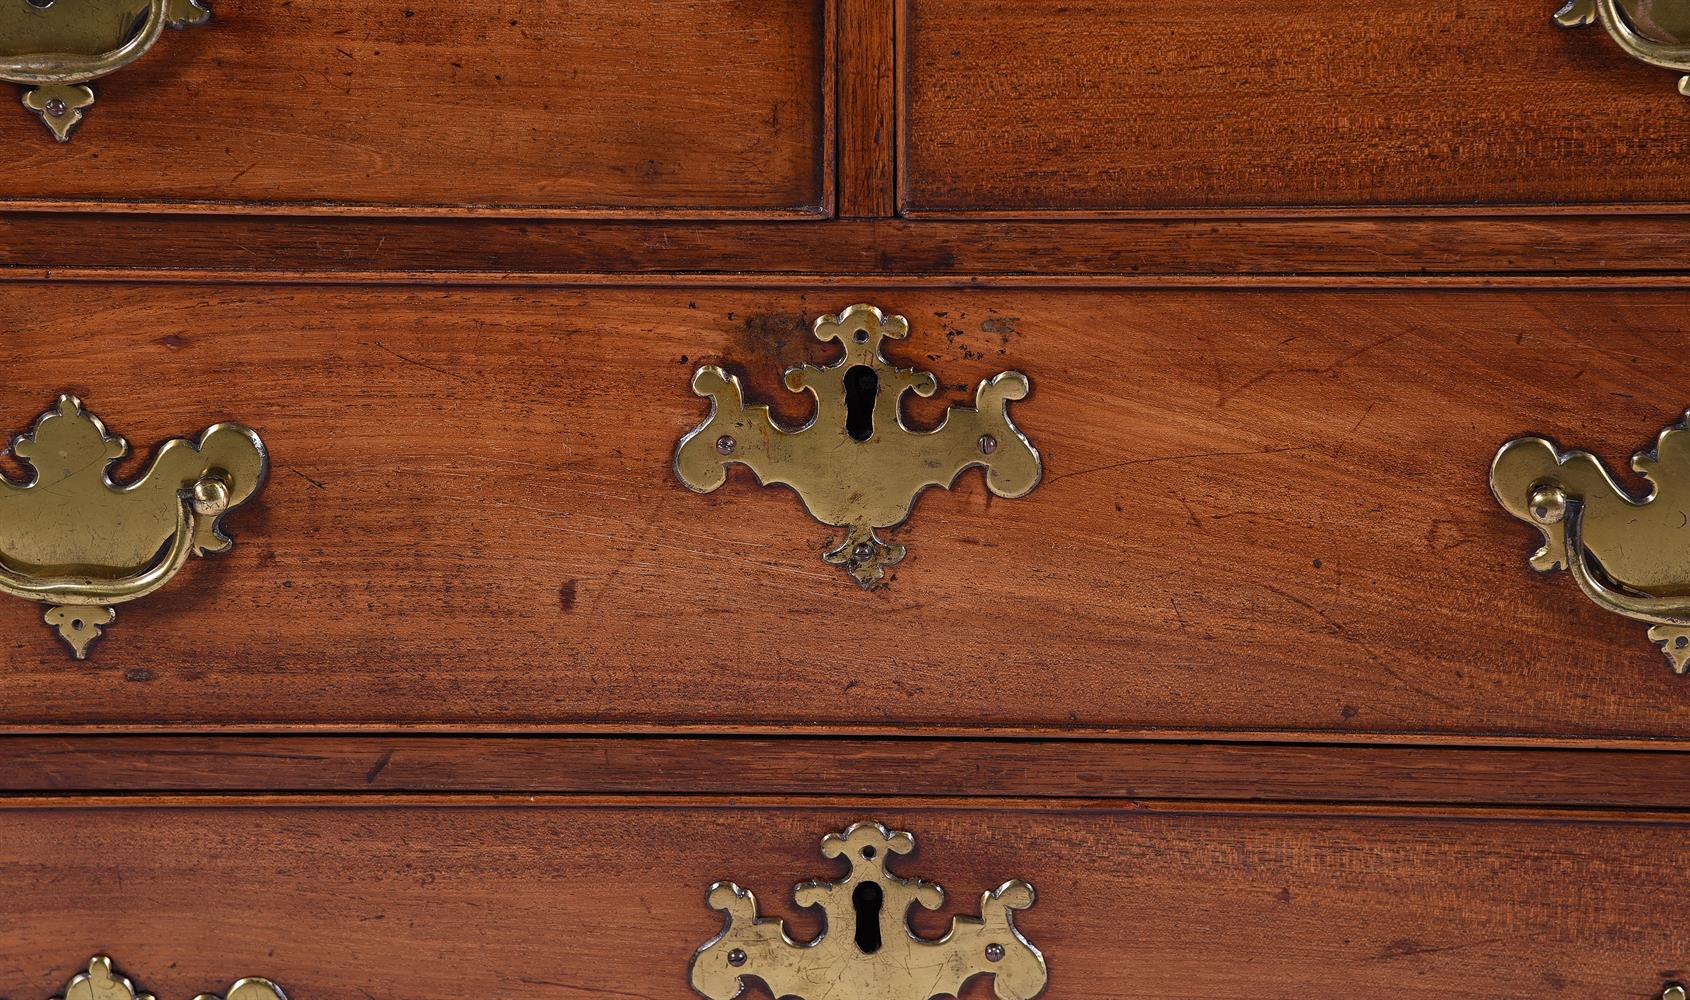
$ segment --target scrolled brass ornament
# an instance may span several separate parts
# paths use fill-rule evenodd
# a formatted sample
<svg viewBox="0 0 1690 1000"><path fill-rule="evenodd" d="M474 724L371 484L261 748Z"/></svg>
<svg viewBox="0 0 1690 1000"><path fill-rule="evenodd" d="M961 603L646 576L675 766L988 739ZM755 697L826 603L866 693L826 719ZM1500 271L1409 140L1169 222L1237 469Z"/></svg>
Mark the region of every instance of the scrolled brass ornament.
<svg viewBox="0 0 1690 1000"><path fill-rule="evenodd" d="M218 423L205 430L197 440L171 439L157 449L146 471L127 484L111 481L110 466L129 452L125 439L108 434L104 424L67 393L37 418L31 430L14 438L9 449L33 474L20 483L0 473L0 592L48 605L44 617L80 660L116 615L115 606L144 597L168 583L193 556L229 550L233 542L220 528L222 517L254 497L267 475L267 454L259 435L240 424Z"/></svg>
<svg viewBox="0 0 1690 1000"><path fill-rule="evenodd" d="M700 366L692 380L693 392L712 401L709 419L679 440L673 468L681 482L697 493L710 493L725 484L729 464L748 466L760 484L790 486L815 519L845 531L844 539L824 554L824 561L844 568L864 589L872 586L905 557L905 546L880 539L878 532L905 523L919 494L931 487L950 488L966 469L984 468L987 487L997 496L1015 499L1029 494L1042 478L1042 463L1037 451L1008 415L1009 404L1030 394L1031 381L1020 372L1006 371L978 384L973 407L952 406L936 430L918 431L905 426L901 409L905 392L932 397L939 383L931 372L898 368L881 355L882 343L908 336L908 321L861 303L814 321L815 338L840 343L844 354L831 365L800 365L785 372L784 385L794 393L808 392L815 400L815 415L801 427L789 429L773 422L768 405L747 405L741 380L715 365Z"/></svg>
<svg viewBox="0 0 1690 1000"><path fill-rule="evenodd" d="M133 983L115 970L111 958L104 956L96 956L88 963L88 971L73 978L59 1000L156 1000L152 995L138 992ZM287 1000L281 988L269 980L258 978L245 978L234 983L222 998L212 994L201 994L194 1000Z"/></svg>
<svg viewBox="0 0 1690 1000"><path fill-rule="evenodd" d="M1034 888L1018 878L982 894L979 917L954 917L949 931L936 941L920 938L909 928L908 916L915 904L932 911L942 907L946 895L937 884L895 876L887 868L892 856L912 853L915 839L907 832L894 832L877 822L865 821L822 839L822 855L846 860L850 871L842 880L804 882L793 890L799 907L819 907L824 913L821 936L811 942L796 942L787 933L783 920L761 917L754 894L732 882L718 882L707 891L707 904L726 915L723 931L700 948L692 960L690 978L694 990L709 1000L733 1000L745 990L748 978L761 981L773 997L803 1000L920 1000L961 995L964 984L979 976L991 976L999 1000L1030 1000L1042 993L1048 979L1045 958L1016 928L1014 914L1035 904Z"/></svg>
<svg viewBox="0 0 1690 1000"><path fill-rule="evenodd" d="M1653 448L1634 455L1630 466L1654 487L1646 497L1634 497L1619 485L1596 457L1585 451L1564 451L1542 437L1525 437L1504 444L1493 462L1490 479L1494 495L1509 513L1540 530L1545 543L1531 556L1531 566L1543 573L1565 568L1588 598L1604 609L1650 625L1648 636L1660 645L1676 674L1690 669L1690 429L1683 422L1662 430Z"/></svg>
<svg viewBox="0 0 1690 1000"><path fill-rule="evenodd" d="M1690 9L1680 0L1569 0L1554 17L1562 27L1574 28L1599 23L1627 54L1645 63L1685 74L1690 74ZM1680 77L1679 86L1680 93L1690 96L1690 75Z"/></svg>
<svg viewBox="0 0 1690 1000"><path fill-rule="evenodd" d="M38 115L57 140L64 143L96 98L90 84L142 58L160 38L165 28L181 28L204 23L211 13L201 0L0 0L0 79L26 86L21 103Z"/></svg>

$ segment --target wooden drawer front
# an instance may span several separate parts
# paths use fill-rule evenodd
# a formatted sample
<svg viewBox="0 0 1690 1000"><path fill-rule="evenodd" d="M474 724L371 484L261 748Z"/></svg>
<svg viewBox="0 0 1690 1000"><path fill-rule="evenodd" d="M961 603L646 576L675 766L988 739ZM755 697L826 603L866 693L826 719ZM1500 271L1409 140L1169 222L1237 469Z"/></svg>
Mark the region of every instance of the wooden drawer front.
<svg viewBox="0 0 1690 1000"><path fill-rule="evenodd" d="M1669 74L1631 60L1598 28L1567 32L1551 22L1558 0L1490 0L1454 6L1287 0L1209 0L1160 6L1116 0L1047 4L1002 0L907 0L903 116L903 201L909 211L1030 213L1313 206L1510 206L1558 203L1629 204L1684 201L1677 184L1690 144L1690 122Z"/></svg>
<svg viewBox="0 0 1690 1000"><path fill-rule="evenodd" d="M870 815L916 836L916 854L895 861L892 871L938 881L950 894L945 913L917 913L916 928L936 938L954 913L978 913L979 893L1017 876L1034 884L1038 903L1017 915L1017 926L1048 958L1048 996L1179 998L1226 995L1284 999L1369 993L1442 1000L1650 998L1688 967L1678 913L1690 883L1680 862L1690 843L1683 823L1642 821L1148 812L1064 807L910 808L894 804L801 808L695 805L417 805L391 801L375 806L320 804L8 808L0 814L0 858L8 875L6 918L0 925L0 993L23 1000L53 997L90 954L103 951L156 996L182 999L245 974L272 977L296 998L360 1000L370 994L439 997L628 995L687 1000L690 954L722 927L703 899L709 883L727 878L755 891L765 914L785 916L800 940L818 933L814 911L795 911L789 892L796 881L840 874L817 850L820 837Z"/></svg>
<svg viewBox="0 0 1690 1000"><path fill-rule="evenodd" d="M750 4L713 0L583 0L565 5L471 0L442 4L313 1L219 0L211 23L173 36L144 59L95 85L100 98L69 143L60 147L23 108L0 116L0 158L12 166L0 180L0 203L304 212L389 212L496 211L529 214L816 214L823 211L829 171L824 0Z"/></svg>
<svg viewBox="0 0 1690 1000"><path fill-rule="evenodd" d="M239 419L264 435L273 465L266 490L229 520L234 551L190 564L168 588L127 606L86 663L74 663L28 601L0 599L8 665L0 675L0 725L85 723L228 725L542 724L1002 728L1681 738L1690 733L1690 681L1673 675L1640 626L1597 609L1566 578L1527 568L1537 535L1497 506L1486 479L1497 446L1527 431L1550 434L1618 463L1690 404L1689 294L1669 291L1070 291L861 289L432 289L20 283L0 286L10 359L0 412L18 430L61 391L72 390L138 449L220 419ZM724 361L795 424L809 409L778 384L785 364L835 356L808 334L808 319L866 298L910 317L912 334L887 353L938 372L946 388L909 409L920 422L979 380L1009 368L1029 373L1034 391L1013 413L1045 458L1044 482L1023 500L988 499L977 471L919 501L911 524L890 534L910 547L889 586L865 592L819 556L837 534L808 517L789 490L757 488L743 472L706 497L681 487L670 468L676 443L708 410L688 385L699 363Z"/></svg>

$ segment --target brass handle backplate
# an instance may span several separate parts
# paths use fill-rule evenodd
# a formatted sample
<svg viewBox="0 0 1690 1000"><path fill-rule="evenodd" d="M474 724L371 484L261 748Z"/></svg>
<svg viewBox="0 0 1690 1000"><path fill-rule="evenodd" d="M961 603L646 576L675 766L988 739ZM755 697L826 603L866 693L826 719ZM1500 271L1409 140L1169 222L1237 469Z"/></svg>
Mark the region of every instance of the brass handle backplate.
<svg viewBox="0 0 1690 1000"><path fill-rule="evenodd" d="M1009 417L1008 405L1030 394L1030 380L1020 372L1006 371L978 384L974 407L953 406L933 431L910 430L902 420L904 393L932 396L940 384L930 372L897 368L880 353L883 341L908 336L908 322L867 305L853 305L838 315L820 317L813 326L817 340L839 342L844 355L828 366L802 365L785 372L785 386L794 393L809 392L815 399L815 416L800 428L786 429L772 420L768 405L747 405L740 380L714 364L699 368L691 381L694 393L712 399L710 418L681 439L673 463L678 479L697 493L710 493L725 483L729 464L748 466L761 484L791 487L815 519L845 531L845 537L823 559L848 571L863 588L871 587L905 556L905 546L883 541L876 532L905 522L918 496L929 487L950 488L966 469L983 467L990 492L1007 499L1025 496L1038 484L1043 470L1038 452Z"/></svg>
<svg viewBox="0 0 1690 1000"><path fill-rule="evenodd" d="M74 976L59 1000L155 1000L151 995L138 993L132 982L115 971L111 959L104 956L97 956L90 960L87 973ZM282 991L275 983L259 978L245 978L234 983L222 998L212 994L201 994L194 1000L287 1000Z"/></svg>
<svg viewBox="0 0 1690 1000"><path fill-rule="evenodd" d="M258 434L236 423L213 424L195 441L172 439L158 448L146 472L123 486L109 479L109 467L128 452L127 442L114 435L73 396L61 395L53 408L40 415L31 429L13 440L10 453L27 463L34 475L22 483L0 476L0 592L49 605L45 617L80 660L115 616L115 605L142 598L168 583L192 556L228 550L233 541L219 530L222 517L251 498L264 485L268 457Z"/></svg>
<svg viewBox="0 0 1690 1000"><path fill-rule="evenodd" d="M89 84L136 61L153 47L166 27L181 28L206 22L211 13L200 0L0 0L0 79L27 86L21 102L37 114L59 142L65 142L96 98Z"/></svg>
<svg viewBox="0 0 1690 1000"><path fill-rule="evenodd" d="M840 881L810 881L797 886L793 896L798 906L823 910L822 933L816 940L800 943L788 936L783 920L761 918L754 894L731 882L718 882L708 890L707 903L727 916L724 930L698 950L691 963L691 986L708 1000L733 1000L745 990L745 979L760 979L772 996L805 1000L928 1000L940 996L961 997L963 985L978 976L990 975L999 1000L1031 1000L1043 991L1048 976L1044 957L1016 928L1014 914L1035 904L1035 892L1030 884L1015 879L982 894L979 917L954 917L949 932L935 941L918 937L906 924L911 906L937 911L946 897L938 885L893 875L887 868L892 856L910 854L915 838L870 820L822 839L823 856L845 860L850 870Z"/></svg>
<svg viewBox="0 0 1690 1000"><path fill-rule="evenodd" d="M1498 452L1490 472L1493 492L1505 510L1542 531L1545 543L1531 558L1531 565L1542 573L1565 568L1591 600L1608 611L1650 624L1649 637L1661 645L1674 671L1682 675L1690 666L1690 492L1690 431L1683 422L1661 431L1654 449L1633 456L1631 467L1653 485L1653 491L1641 500L1628 495L1596 457L1585 451L1561 452L1550 440L1532 436L1511 441Z"/></svg>
<svg viewBox="0 0 1690 1000"><path fill-rule="evenodd" d="M1690 74L1690 19L1683 18L1681 0L1570 0L1556 15L1557 22L1565 27L1583 27L1599 22L1626 53L1648 64L1686 74ZM1658 33L1677 35L1681 32L1687 33L1671 41L1650 35L1640 28L1639 19L1645 16L1658 23L1666 13L1674 13L1681 22L1658 26ZM1679 82L1679 91L1690 97L1690 75L1686 75Z"/></svg>

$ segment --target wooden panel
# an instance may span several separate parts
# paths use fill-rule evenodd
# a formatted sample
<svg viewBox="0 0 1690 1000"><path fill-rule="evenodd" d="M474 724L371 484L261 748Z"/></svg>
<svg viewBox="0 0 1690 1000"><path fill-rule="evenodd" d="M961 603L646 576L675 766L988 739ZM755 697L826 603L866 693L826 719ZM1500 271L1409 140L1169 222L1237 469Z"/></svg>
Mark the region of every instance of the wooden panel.
<svg viewBox="0 0 1690 1000"><path fill-rule="evenodd" d="M14 736L0 738L0 792L506 792L582 794L899 795L917 786L925 796L975 797L1499 804L1677 809L1690 799L1690 756L1677 752L1470 748L1372 747L1121 741L679 737L340 735L244 736Z"/></svg>
<svg viewBox="0 0 1690 1000"><path fill-rule="evenodd" d="M125 611L88 664L73 664L28 603L0 600L8 664L0 680L0 720L14 728L79 723L212 725L817 726L854 732L901 728L1437 734L1447 738L1684 738L1690 731L1687 693L1637 625L1596 610L1566 578L1538 577L1525 563L1535 538L1490 498L1485 473L1497 445L1525 431L1546 432L1618 461L1683 412L1690 375L1685 292L1196 291L464 289L9 284L0 288L0 318L12 353L0 409L17 428L69 388L140 446L224 417L248 420L271 444L274 476L257 508L231 520L239 545ZM777 383L786 363L825 356L806 320L863 298L911 316L915 333L892 354L931 365L954 387L1011 367L1030 373L1036 390L1017 416L1047 458L1044 484L1027 500L988 502L977 475L923 500L903 538L912 550L888 589L865 593L818 556L831 537L784 491L756 489L743 477L706 498L685 491L669 471L674 442L705 413L687 385L699 362L726 359L792 420L804 411ZM938 399L911 409L916 422L934 419Z"/></svg>
<svg viewBox="0 0 1690 1000"><path fill-rule="evenodd" d="M1555 0L1492 0L1456 5L1415 5L1317 0L1207 0L1159 6L1116 0L1048 4L1001 0L908 0L902 128L904 205L912 211L1088 212L1149 209L1683 202L1680 166L1690 151L1690 126L1671 74L1631 60L1599 29L1567 32L1551 23Z"/></svg>
<svg viewBox="0 0 1690 1000"><path fill-rule="evenodd" d="M837 0L840 33L839 52L839 215L849 218L888 217L896 212L894 166L896 96L894 91L895 15L899 0Z"/></svg>
<svg viewBox="0 0 1690 1000"><path fill-rule="evenodd" d="M1368 278L1561 284L1566 273L1597 274L1610 283L1650 281L1682 284L1690 270L1690 224L1673 215L1313 220L1282 219L995 222L882 220L690 223L409 219L130 217L21 213L0 215L0 277L135 277L155 280L428 281L444 283L578 283L611 280L769 285L792 280L896 280L948 285L987 283L1043 287L1059 282L1105 285L1166 283L1169 276L1213 284L1235 278L1306 284Z"/></svg>
<svg viewBox="0 0 1690 1000"><path fill-rule="evenodd" d="M144 60L99 84L99 101L68 145L57 146L35 118L16 106L0 117L0 203L289 212L499 211L509 214L820 214L829 201L831 107L824 0L765 4L710 0L582 0L564 5L465 0L442 4L245 0L219 0L211 24L170 36Z"/></svg>
<svg viewBox="0 0 1690 1000"><path fill-rule="evenodd" d="M921 809L886 801L815 809L689 806L383 807L10 808L0 813L0 862L10 877L0 937L0 993L21 998L53 996L94 950L108 952L160 997L187 997L247 973L273 976L294 996L338 1000L394 995L458 998L635 995L656 1000L687 1000L689 955L721 926L702 898L709 882L728 877L754 889L767 912L791 917L795 936L816 933L814 913L794 914L788 891L798 879L836 873L815 851L820 835L871 814L917 835L919 852L893 869L939 881L950 893L950 912L973 911L980 892L1014 876L1031 880L1040 898L1017 922L1049 958L1051 996L1293 998L1376 994L1442 1000L1533 1000L1548 995L1594 1000L1658 996L1663 982L1689 969L1677 916L1690 880L1680 862L1690 842L1683 823L1309 814L1154 813L1080 808ZM917 926L935 936L950 915L920 914Z"/></svg>

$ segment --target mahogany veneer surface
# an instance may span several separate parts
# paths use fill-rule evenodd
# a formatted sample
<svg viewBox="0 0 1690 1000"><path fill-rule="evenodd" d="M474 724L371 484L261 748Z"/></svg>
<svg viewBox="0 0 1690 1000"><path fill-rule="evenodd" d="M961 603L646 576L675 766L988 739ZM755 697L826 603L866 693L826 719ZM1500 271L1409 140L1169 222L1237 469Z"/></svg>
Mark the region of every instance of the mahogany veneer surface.
<svg viewBox="0 0 1690 1000"><path fill-rule="evenodd" d="M55 144L33 116L14 106L0 117L0 205L69 204L99 209L128 205L244 211L377 212L495 211L507 214L820 214L829 197L828 5L821 0L749 3L714 0L574 0L568 4L466 0L444 3L218 0L209 24L168 34L146 58L97 84L98 100L68 145Z"/></svg>
<svg viewBox="0 0 1690 1000"><path fill-rule="evenodd" d="M1682 162L1690 151L1690 121L1670 73L1633 61L1598 28L1570 32L1551 23L1561 0L1488 0L1459 4L1382 3L1365 0L1197 0L1172 5L1119 0L1031 3L1020 0L908 0L904 5L901 204L914 211L1032 213L1194 208L1255 210L1301 206L1512 206L1546 204L1684 202Z"/></svg>
<svg viewBox="0 0 1690 1000"><path fill-rule="evenodd" d="M1689 885L1690 696L1637 624L1599 612L1568 579L1527 568L1536 533L1500 511L1486 481L1498 445L1529 432L1595 451L1615 469L1690 405L1690 232L1684 221L1690 118L1667 73L1629 60L1598 30L1556 30L1550 0L1433 5L1207 0L1160 6L1113 0L578 0L549 3L216 0L216 16L109 79L72 142L57 146L26 112L0 115L0 431L17 431L68 390L133 445L122 479L161 441L228 418L258 429L273 458L268 489L226 522L237 543L122 611L86 662L75 662L30 602L0 599L0 998L54 997L96 952L166 1000L269 975L298 999L689 997L687 960L721 925L705 887L733 878L806 939L821 928L789 901L795 881L838 874L819 837L870 816L915 833L919 852L892 867L949 889L946 911L915 918L929 938L1009 877L1031 879L1040 901L1017 922L1050 959L1049 999L1378 996L1433 1000L1641 1000L1690 975L1679 911ZM809 406L780 388L783 367L833 359L809 322L861 300L910 317L914 333L888 353L940 376L939 398L908 405L921 428L1000 370L1027 372L1035 392L1012 411L1044 456L1045 482L1025 500L991 498L976 471L920 500L890 585L867 593L818 558L835 534L741 470L715 495L690 494L670 471L675 442L708 411L688 385L699 364L724 364L793 426Z"/></svg>
<svg viewBox="0 0 1690 1000"><path fill-rule="evenodd" d="M793 912L791 885L838 871L815 850L821 834L870 815L917 834L917 853L892 870L941 882L950 895L945 912L917 917L923 933L937 937L954 912L976 913L980 892L1015 876L1032 881L1039 900L1017 923L1050 958L1050 997L1246 997L1280 1000L1375 993L1432 1000L1649 997L1686 969L1677 912L1690 883L1681 861L1690 839L1683 822L1325 813L1145 812L1116 808L910 808L906 803L842 804L823 809L718 802L537 805L481 800L454 807L396 803L317 805L295 800L255 806L10 808L0 811L0 864L8 874L6 906L0 912L0 994L22 998L54 996L93 948L103 949L159 997L187 997L252 973L276 978L292 996L337 1000L392 996L565 998L612 995L685 1000L689 955L721 927L703 897L710 882L731 878L756 892L766 914L790 916L795 937L817 932L814 913Z"/></svg>
<svg viewBox="0 0 1690 1000"><path fill-rule="evenodd" d="M1683 753L1669 750L1306 745L1295 743L1137 741L1109 739L979 739L689 736L428 734L148 735L77 735L0 736L0 791L9 793L308 792L518 792L613 795L678 793L824 797L920 794L951 800L972 797L1272 801L1623 807L1633 809L1678 809L1690 796L1690 764Z"/></svg>
<svg viewBox="0 0 1690 1000"><path fill-rule="evenodd" d="M195 563L169 588L126 608L86 663L73 663L30 603L0 601L0 719L10 728L68 724L658 726L1099 730L1683 738L1690 720L1683 688L1638 626L1595 609L1568 580L1527 569L1535 534L1503 513L1488 492L1487 467L1498 444L1525 432L1544 432L1618 462L1683 413L1689 297L1683 292L1199 291L464 289L6 284L0 314L13 354L0 409L20 429L60 391L71 390L140 449L218 419L244 419L272 449L273 478L255 508L231 518L235 552ZM707 412L687 386L697 364L725 360L795 422L808 411L777 386L783 365L831 355L808 335L808 319L866 297L912 318L914 334L890 353L939 372L952 402L978 379L1010 367L1030 374L1035 394L1013 412L1046 457L1045 482L1023 501L988 499L976 474L923 498L903 539L912 549L887 588L865 593L818 556L831 537L785 490L756 489L746 475L706 498L685 491L669 469L674 442ZM910 407L916 423L934 419L937 401Z"/></svg>
<svg viewBox="0 0 1690 1000"><path fill-rule="evenodd" d="M798 280L873 288L917 282L943 288L987 284L1041 288L1077 284L1100 287L1267 283L1353 288L1369 285L1506 284L1556 287L1568 282L1685 287L1690 269L1690 227L1683 216L1666 211L1632 215L1583 214L1518 217L1143 219L1004 221L905 219L745 222L551 220L154 215L123 218L121 240L112 239L112 216L42 212L0 214L0 279L271 281L536 285L700 284L770 287Z"/></svg>

